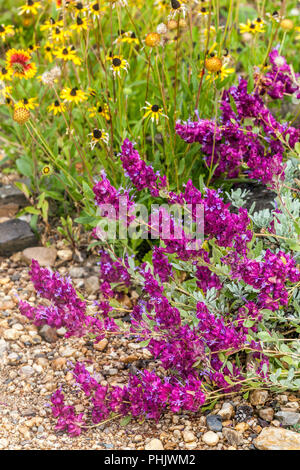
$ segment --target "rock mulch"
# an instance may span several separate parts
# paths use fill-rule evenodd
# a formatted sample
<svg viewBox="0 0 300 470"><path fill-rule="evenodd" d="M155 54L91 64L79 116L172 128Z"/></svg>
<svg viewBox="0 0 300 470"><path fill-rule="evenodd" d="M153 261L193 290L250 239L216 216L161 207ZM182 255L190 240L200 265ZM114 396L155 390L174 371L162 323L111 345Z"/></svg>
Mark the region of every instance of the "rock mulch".
<svg viewBox="0 0 300 470"><path fill-rule="evenodd" d="M210 449L215 450L237 450L286 448L300 449L300 434L294 431L300 422L300 395L289 393L273 396L265 390L258 390L251 393L248 402L240 396L229 397L226 401L217 403L213 409L202 414L165 414L158 423L149 420L142 424L134 420L123 428L117 420L90 429L79 437L72 438L60 432L55 432L55 422L49 409L50 395L61 385L71 405L75 404L77 413L84 410L83 397L75 393L72 384L71 363L77 360L83 361L101 384L125 384L129 373L144 367L151 369L157 366L149 352L129 340L122 338L104 339L94 346L85 338L65 338L63 329L56 331L46 326L39 330L17 311L18 296L34 305L36 296L28 275L28 267L21 254L16 254L8 259L0 259L0 449L81 449L158 450L162 449L177 450L183 449L196 450ZM63 274L72 274L76 287L84 289L88 279L96 277L98 267L87 259L79 265L69 264L57 268ZM96 299L95 290L90 288L88 297L91 301Z"/></svg>

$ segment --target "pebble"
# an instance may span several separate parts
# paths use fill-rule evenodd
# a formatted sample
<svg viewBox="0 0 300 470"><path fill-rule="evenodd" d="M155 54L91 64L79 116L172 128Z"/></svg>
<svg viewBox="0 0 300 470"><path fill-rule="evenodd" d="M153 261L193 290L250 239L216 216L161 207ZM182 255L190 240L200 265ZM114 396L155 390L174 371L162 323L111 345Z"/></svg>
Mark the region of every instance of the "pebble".
<svg viewBox="0 0 300 470"><path fill-rule="evenodd" d="M76 349L74 349L70 347L66 346L68 347L64 347L59 350L61 355L61 356L66 357L71 357L76 353Z"/></svg>
<svg viewBox="0 0 300 470"><path fill-rule="evenodd" d="M0 449L7 449L7 448L9 444L9 443L8 439L4 438L1 438L0 441Z"/></svg>
<svg viewBox="0 0 300 470"><path fill-rule="evenodd" d="M241 433L235 430L228 428L223 428L223 435L230 445L238 446L242 444L243 442L243 437Z"/></svg>
<svg viewBox="0 0 300 470"><path fill-rule="evenodd" d="M100 285L99 278L96 276L91 276L86 279L85 280L84 287L88 294L93 294L98 292L100 287Z"/></svg>
<svg viewBox="0 0 300 470"><path fill-rule="evenodd" d="M94 349L98 351L102 351L106 348L108 344L108 340L105 338L103 338L103 339L93 345Z"/></svg>
<svg viewBox="0 0 300 470"><path fill-rule="evenodd" d="M65 261L69 261L71 260L73 256L73 252L71 250L67 249L62 249L64 250L59 250L58 249L57 254L60 260Z"/></svg>
<svg viewBox="0 0 300 470"><path fill-rule="evenodd" d="M40 328L39 332L40 336L46 341L50 343L54 343L57 341L58 337L55 329L51 327L48 325L44 325Z"/></svg>
<svg viewBox="0 0 300 470"><path fill-rule="evenodd" d="M266 402L268 398L268 391L266 390L253 390L250 394L250 402L253 406L257 406L264 405Z"/></svg>
<svg viewBox="0 0 300 470"><path fill-rule="evenodd" d="M164 447L162 443L159 439L155 438L153 439L151 439L149 443L146 444L145 449L146 450L164 450Z"/></svg>
<svg viewBox="0 0 300 470"><path fill-rule="evenodd" d="M196 437L194 433L188 430L184 430L182 434L183 436L183 438L186 443L193 442L196 440Z"/></svg>
<svg viewBox="0 0 300 470"><path fill-rule="evenodd" d="M55 248L51 247L33 247L25 249L22 253L21 257L27 264L31 265L33 259L37 261L43 267L52 267L55 263L57 256L57 252Z"/></svg>
<svg viewBox="0 0 300 470"><path fill-rule="evenodd" d="M11 328L11 329L4 330L3 337L5 340L14 341L18 339L20 335L20 331L19 331L15 329Z"/></svg>
<svg viewBox="0 0 300 470"><path fill-rule="evenodd" d="M235 410L234 409L233 405L229 402L224 402L221 409L218 411L218 415L221 416L222 420L230 420L234 415Z"/></svg>
<svg viewBox="0 0 300 470"><path fill-rule="evenodd" d="M27 377L29 377L33 375L35 371L31 366L27 365L22 367L19 370L19 375L23 375Z"/></svg>
<svg viewBox="0 0 300 470"><path fill-rule="evenodd" d="M208 431L202 435L202 438L203 442L209 446L215 446L217 445L219 441L219 435L212 431Z"/></svg>
<svg viewBox="0 0 300 470"><path fill-rule="evenodd" d="M219 414L215 415L211 414L206 417L206 422L207 426L211 431L218 432L222 431L222 418Z"/></svg>
<svg viewBox="0 0 300 470"><path fill-rule="evenodd" d="M83 278L85 275L85 269L82 267L78 267L74 266L69 269L69 273L70 277L74 279Z"/></svg>
<svg viewBox="0 0 300 470"><path fill-rule="evenodd" d="M263 408L258 411L258 414L260 418L266 421L270 422L272 421L274 416L274 412L273 408L269 407L267 408Z"/></svg>
<svg viewBox="0 0 300 470"><path fill-rule="evenodd" d="M265 427L259 435L254 442L255 447L260 450L300 450L300 434L293 431L288 430L281 428L269 427Z"/></svg>

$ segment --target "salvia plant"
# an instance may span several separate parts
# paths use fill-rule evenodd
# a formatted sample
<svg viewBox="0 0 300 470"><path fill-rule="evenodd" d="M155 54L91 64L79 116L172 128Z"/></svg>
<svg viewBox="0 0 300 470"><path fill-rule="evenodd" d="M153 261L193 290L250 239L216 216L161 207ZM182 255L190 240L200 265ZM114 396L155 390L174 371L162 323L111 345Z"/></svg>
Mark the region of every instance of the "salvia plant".
<svg viewBox="0 0 300 470"><path fill-rule="evenodd" d="M30 203L22 212L30 212L35 230L40 219L49 231L49 217L60 216L59 232L75 250L80 237L78 223L91 232L90 248L99 254L100 291L97 301L91 303L73 287L71 279L32 262L29 274L42 303L34 306L20 299L19 311L37 326L65 327L67 337L83 337L93 342L116 336L136 341L154 360L157 367L131 373L125 386L101 384L82 362L71 365L76 390L88 407L79 414L60 388L51 396L51 406L57 429L76 436L88 428L119 418L126 423L132 418L158 420L165 411L191 413L213 405L220 397L241 393L246 397L254 387L275 390L299 390L300 277L299 262L300 211L299 125L300 76L295 69L299 52L299 10L295 2L250 2L244 6L232 1L159 1L117 0L95 1L14 2L0 22L0 38L3 43L0 58L0 89L3 135L0 139L19 172L30 179L30 185L18 183ZM234 184L257 182L275 194L270 209L257 210L249 192ZM121 301L122 292L137 291L136 303L125 308ZM116 318L121 311L130 317L129 323ZM145 241L146 253L136 254Z"/></svg>

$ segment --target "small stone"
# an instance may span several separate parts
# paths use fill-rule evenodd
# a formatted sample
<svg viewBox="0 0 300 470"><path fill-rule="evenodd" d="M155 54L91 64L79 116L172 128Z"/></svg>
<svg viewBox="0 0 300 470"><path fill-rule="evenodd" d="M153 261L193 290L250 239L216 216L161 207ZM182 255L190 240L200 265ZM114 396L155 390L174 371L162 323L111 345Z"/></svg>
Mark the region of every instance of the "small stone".
<svg viewBox="0 0 300 470"><path fill-rule="evenodd" d="M145 450L164 450L163 444L162 443L159 439L155 438L153 439L151 439L149 443L145 445Z"/></svg>
<svg viewBox="0 0 300 470"><path fill-rule="evenodd" d="M235 427L235 430L242 433L242 434L247 430L249 429L249 424L245 422L240 422L242 423L238 423Z"/></svg>
<svg viewBox="0 0 300 470"><path fill-rule="evenodd" d="M62 327L58 329L57 328L56 332L58 336L63 336L65 335L67 331L66 328Z"/></svg>
<svg viewBox="0 0 300 470"><path fill-rule="evenodd" d="M240 445L243 443L243 437L241 433L235 430L228 428L223 428L223 435L224 437L228 442L231 445L239 446Z"/></svg>
<svg viewBox="0 0 300 470"><path fill-rule="evenodd" d="M202 438L203 442L209 446L215 446L217 445L219 441L219 435L212 431L208 431L202 435Z"/></svg>
<svg viewBox="0 0 300 470"><path fill-rule="evenodd" d="M108 340L105 338L103 338L103 339L93 345L94 349L98 351L102 351L106 348L108 344Z"/></svg>
<svg viewBox="0 0 300 470"><path fill-rule="evenodd" d="M183 438L186 443L193 442L196 440L196 437L193 432L186 430L184 430L183 433Z"/></svg>
<svg viewBox="0 0 300 470"><path fill-rule="evenodd" d="M68 249L65 249L57 251L57 254L60 260L61 259L63 261L69 261L71 260L73 256L73 252L70 250Z"/></svg>
<svg viewBox="0 0 300 470"><path fill-rule="evenodd" d="M99 291L100 285L99 278L96 276L91 276L86 279L84 285L86 290L88 294L93 294L98 292Z"/></svg>
<svg viewBox="0 0 300 470"><path fill-rule="evenodd" d="M76 350L70 347L64 347L66 348L61 348L60 351L61 356L66 357L72 357L76 352Z"/></svg>
<svg viewBox="0 0 300 470"><path fill-rule="evenodd" d="M3 337L5 340L14 341L18 339L20 335L20 332L18 330L11 328L11 329L4 330Z"/></svg>
<svg viewBox="0 0 300 470"><path fill-rule="evenodd" d="M0 238L0 256L8 257L14 253L22 250L28 247L35 245L37 241L36 236L32 231L28 223L22 220L18 219L11 219L1 223Z"/></svg>
<svg viewBox="0 0 300 470"><path fill-rule="evenodd" d="M19 375L23 375L27 377L29 377L34 374L35 371L34 370L31 366L27 365L22 367L19 369Z"/></svg>
<svg viewBox="0 0 300 470"><path fill-rule="evenodd" d="M7 449L7 448L9 444L9 443L8 439L4 438L1 438L0 441L0 449Z"/></svg>
<svg viewBox="0 0 300 470"><path fill-rule="evenodd" d="M297 425L300 421L300 414L295 412L289 411L280 411L276 413L275 416L281 422L283 426L292 426Z"/></svg>
<svg viewBox="0 0 300 470"><path fill-rule="evenodd" d="M260 450L300 450L300 434L293 431L288 430L281 428L269 427L265 427L259 435L254 442L255 447Z"/></svg>
<svg viewBox="0 0 300 470"><path fill-rule="evenodd" d="M217 414L220 416L221 416L222 420L230 420L234 415L234 409L233 405L229 402L224 402L221 409L219 410Z"/></svg>
<svg viewBox="0 0 300 470"><path fill-rule="evenodd" d="M58 336L57 335L56 330L48 325L44 325L40 328L39 332L40 336L46 341L49 343L54 343L58 340Z"/></svg>
<svg viewBox="0 0 300 470"><path fill-rule="evenodd" d="M258 413L259 417L264 420L270 422L272 421L274 416L274 412L273 408L269 407L268 408L264 408L259 410Z"/></svg>
<svg viewBox="0 0 300 470"><path fill-rule="evenodd" d="M67 360L64 358L62 357L58 357L60 358L57 358L52 361L52 365L55 370L61 370L66 366Z"/></svg>
<svg viewBox="0 0 300 470"><path fill-rule="evenodd" d="M207 426L211 431L218 432L222 431L222 418L219 414L215 415L211 414L206 417L206 422Z"/></svg>
<svg viewBox="0 0 300 470"><path fill-rule="evenodd" d="M250 402L253 406L257 406L264 405L268 398L268 391L264 390L253 390L250 394Z"/></svg>
<svg viewBox="0 0 300 470"><path fill-rule="evenodd" d="M55 248L51 247L32 247L24 250L23 251L21 256L24 261L28 264L31 265L33 259L37 261L42 267L52 267L54 264L57 256L57 252Z"/></svg>
<svg viewBox="0 0 300 470"><path fill-rule="evenodd" d="M82 267L81 267L74 266L69 269L69 274L71 278L76 279L83 278L85 275L85 269Z"/></svg>
<svg viewBox="0 0 300 470"><path fill-rule="evenodd" d="M7 350L8 346L5 340L4 339L0 339L0 358L2 354Z"/></svg>

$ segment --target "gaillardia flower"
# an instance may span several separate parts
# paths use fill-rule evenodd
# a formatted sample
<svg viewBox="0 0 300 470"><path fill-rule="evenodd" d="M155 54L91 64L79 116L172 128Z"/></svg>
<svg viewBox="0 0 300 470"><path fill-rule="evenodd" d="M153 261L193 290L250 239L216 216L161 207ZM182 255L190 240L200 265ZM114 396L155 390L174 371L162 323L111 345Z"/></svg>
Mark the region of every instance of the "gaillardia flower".
<svg viewBox="0 0 300 470"><path fill-rule="evenodd" d="M30 62L31 56L27 51L23 50L9 49L6 55L7 68L15 77L28 79L33 77L36 73L37 69L35 64Z"/></svg>

